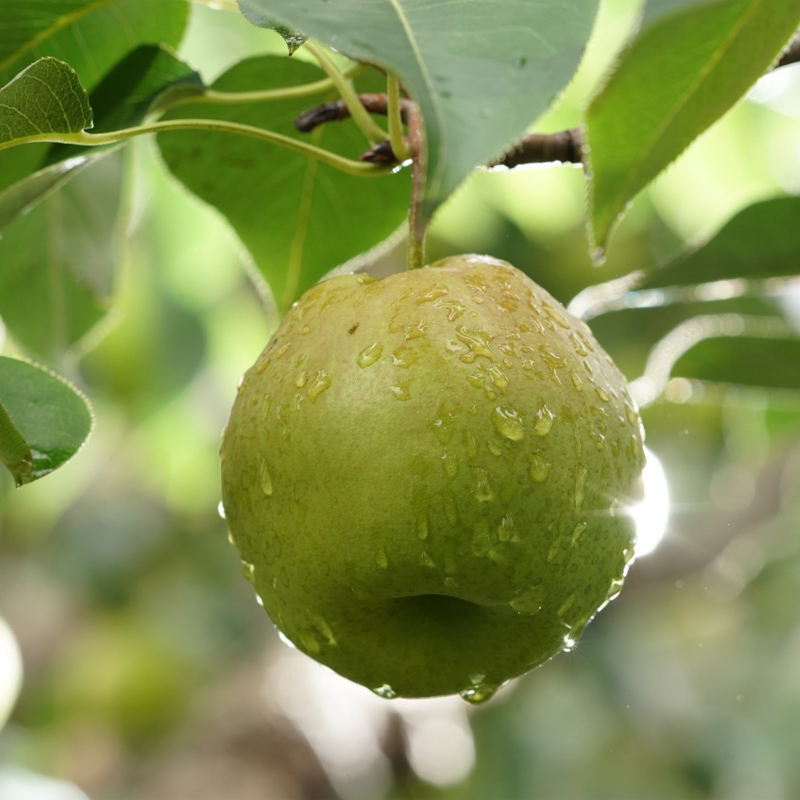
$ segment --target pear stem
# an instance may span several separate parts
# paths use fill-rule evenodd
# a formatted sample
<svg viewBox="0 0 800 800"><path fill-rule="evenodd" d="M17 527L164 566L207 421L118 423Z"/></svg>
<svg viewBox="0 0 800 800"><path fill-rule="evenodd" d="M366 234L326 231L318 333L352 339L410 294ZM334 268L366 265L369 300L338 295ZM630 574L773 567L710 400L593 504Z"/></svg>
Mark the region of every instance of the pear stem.
<svg viewBox="0 0 800 800"><path fill-rule="evenodd" d="M426 164L424 138L421 116L416 107L409 114L408 121L410 146L412 162L412 178L408 233L407 264L407 270L422 268L425 263L425 248L426 222L422 215L421 210L426 180Z"/></svg>

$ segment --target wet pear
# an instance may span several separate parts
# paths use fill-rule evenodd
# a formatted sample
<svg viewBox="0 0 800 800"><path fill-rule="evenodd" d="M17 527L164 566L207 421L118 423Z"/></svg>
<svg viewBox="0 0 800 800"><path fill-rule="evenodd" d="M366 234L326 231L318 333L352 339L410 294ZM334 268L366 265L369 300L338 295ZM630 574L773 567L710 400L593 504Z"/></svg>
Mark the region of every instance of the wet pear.
<svg viewBox="0 0 800 800"><path fill-rule="evenodd" d="M378 280L362 275L336 276L313 287L292 308L241 383L221 448L223 503L233 539L264 606L282 633L306 654L385 697L460 694L472 703L487 700L500 685L571 647L593 615L617 593L633 554L634 528L626 509L638 500L643 457L642 426L622 375L585 326L515 267L489 257L467 255Z"/></svg>

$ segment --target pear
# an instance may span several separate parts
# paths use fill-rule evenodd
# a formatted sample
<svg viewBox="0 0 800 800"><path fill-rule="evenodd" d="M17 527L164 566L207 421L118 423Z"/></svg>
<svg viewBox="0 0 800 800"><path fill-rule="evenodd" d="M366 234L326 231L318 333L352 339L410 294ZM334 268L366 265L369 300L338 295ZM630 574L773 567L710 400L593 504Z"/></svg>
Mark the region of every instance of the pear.
<svg viewBox="0 0 800 800"><path fill-rule="evenodd" d="M572 647L591 617L619 592L634 551L635 528L628 510L638 499L644 458L642 425L624 378L587 327L520 270L487 256L463 255L378 280L356 273L323 280L295 303L252 368L243 376L222 443L222 492L227 521L246 574L275 624L297 648L344 676L386 697L458 694L474 703L488 699L499 686Z"/></svg>

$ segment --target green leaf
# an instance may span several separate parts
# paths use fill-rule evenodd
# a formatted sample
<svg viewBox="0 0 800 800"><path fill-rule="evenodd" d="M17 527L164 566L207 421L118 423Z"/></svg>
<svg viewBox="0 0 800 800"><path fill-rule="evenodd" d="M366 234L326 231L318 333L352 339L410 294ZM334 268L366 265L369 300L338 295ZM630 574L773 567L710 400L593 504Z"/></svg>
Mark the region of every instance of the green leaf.
<svg viewBox="0 0 800 800"><path fill-rule="evenodd" d="M675 376L719 383L775 389L800 390L800 338L761 338L740 336L735 338L709 338L700 342L677 361L672 372Z"/></svg>
<svg viewBox="0 0 800 800"><path fill-rule="evenodd" d="M30 0L0 0L0 84L4 84L29 64L44 56L54 56L70 64L80 75L82 84L90 90L122 55L143 42L159 42L175 47L180 43L188 18L188 4L186 0L48 0L37 2Z"/></svg>
<svg viewBox="0 0 800 800"><path fill-rule="evenodd" d="M91 103L95 117L94 131L121 129L139 124L147 115L166 107L172 102L203 91L203 85L199 75L161 45L143 45L127 55L107 74L92 94ZM39 202L64 185L86 167L105 157L117 146L101 148L73 148L64 145L51 147L46 157L49 165L23 178L0 193L0 232L20 215L29 211Z"/></svg>
<svg viewBox="0 0 800 800"><path fill-rule="evenodd" d="M103 78L91 95L91 100L95 115L94 131L111 131L133 126L143 121L148 115L167 108L170 104L202 93L205 87L199 74L162 45L144 44L133 50L120 60Z"/></svg>
<svg viewBox="0 0 800 800"><path fill-rule="evenodd" d="M663 17L638 36L622 55L612 76L589 106L587 118L588 157L592 175L591 200L591 224L595 241L600 248L605 247L611 228L629 201L687 147L694 139L727 111L768 68L800 24L800 4L783 0L720 0L688 8Z"/></svg>
<svg viewBox="0 0 800 800"><path fill-rule="evenodd" d="M11 472L18 486L40 478L58 468L73 456L87 440L92 428L92 416L86 400L63 379L30 363L6 357L0 357L0 459Z"/></svg>
<svg viewBox="0 0 800 800"><path fill-rule="evenodd" d="M706 244L647 275L637 289L644 289L694 285L722 280L739 279L760 281L771 278L796 276L800 271L800 197L780 197L754 204L736 215Z"/></svg>
<svg viewBox="0 0 800 800"><path fill-rule="evenodd" d="M256 24L265 17L278 20L358 60L376 64L395 72L420 105L425 122L428 154L425 214L429 213L451 193L475 166L487 162L503 150L544 112L575 71L591 31L599 0L572 0L558 3L511 0L460 0L451 3L416 0L238 0L243 13Z"/></svg>
<svg viewBox="0 0 800 800"><path fill-rule="evenodd" d="M0 90L0 144L21 140L37 134L80 132L92 126L92 113L87 95L80 83L77 73L67 64L54 58L48 57L39 60L24 70Z"/></svg>
<svg viewBox="0 0 800 800"><path fill-rule="evenodd" d="M283 309L332 268L385 239L406 216L409 194L407 173L365 178L351 176L283 148L226 134L202 131L159 134L157 140L167 167L191 191L223 213L247 247ZM334 97L329 93L257 104L235 105L191 104L169 113L164 119L203 117L245 123L309 141L308 135L297 133L293 122L300 113ZM284 57L264 56L239 63L217 81L212 89L230 92L277 88L315 82L325 77L316 66ZM316 145L355 159L365 148L365 142L351 120L317 127L310 140ZM374 77L364 76L360 90L375 91Z"/></svg>
<svg viewBox="0 0 800 800"><path fill-rule="evenodd" d="M655 344L649 354L643 376L631 384L631 391L639 404L647 405L664 393L671 378L678 377L708 382L775 389L800 389L800 340L791 324L781 317L751 315L735 313L723 313L691 317L675 327Z"/></svg>
<svg viewBox="0 0 800 800"><path fill-rule="evenodd" d="M93 150L83 155L58 162L42 169L24 178L0 193L0 233L18 217L30 211L41 201L65 184L82 170L98 159L106 156L109 150Z"/></svg>
<svg viewBox="0 0 800 800"><path fill-rule="evenodd" d="M242 10L246 17L256 26L273 30L283 38L287 45L290 56L301 46L307 37L300 33L291 29L258 11L258 9L252 8L247 8L242 3Z"/></svg>
<svg viewBox="0 0 800 800"><path fill-rule="evenodd" d="M95 162L80 173L63 188L7 227L0 242L0 314L7 329L16 341L44 362L57 363L67 350L80 341L107 312L113 283L113 268L117 261L118 233L116 223L121 201L120 191L123 175L122 153L116 152Z"/></svg>
<svg viewBox="0 0 800 800"><path fill-rule="evenodd" d="M0 85L6 84L22 70L40 58L51 56L67 63L79 74L82 85L91 93L102 78L122 57L143 42L159 42L174 48L179 44L188 20L188 0L8 0L0 0ZM47 156L53 152L50 146L42 144L0 151L0 189L6 188L48 165Z"/></svg>

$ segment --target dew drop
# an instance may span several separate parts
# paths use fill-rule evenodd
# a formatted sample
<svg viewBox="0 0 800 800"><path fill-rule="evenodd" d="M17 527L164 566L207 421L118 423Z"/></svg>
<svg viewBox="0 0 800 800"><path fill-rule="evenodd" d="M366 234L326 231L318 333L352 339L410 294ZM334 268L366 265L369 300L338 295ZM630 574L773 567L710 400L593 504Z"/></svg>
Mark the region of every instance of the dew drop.
<svg viewBox="0 0 800 800"><path fill-rule="evenodd" d="M579 465L576 469L575 474L575 492L574 499L576 512L580 510L582 506L584 498L584 494L585 480L587 472L587 468L583 465Z"/></svg>
<svg viewBox="0 0 800 800"><path fill-rule="evenodd" d="M496 456L502 455L502 449L495 444L495 443L491 441L487 441L487 447L492 454Z"/></svg>
<svg viewBox="0 0 800 800"><path fill-rule="evenodd" d="M297 638L299 642L305 650L311 653L318 654L321 650L321 646L318 640L316 639L311 631L302 630Z"/></svg>
<svg viewBox="0 0 800 800"><path fill-rule="evenodd" d="M241 562L242 572L244 576L251 584L255 585L255 568L253 564L243 559Z"/></svg>
<svg viewBox="0 0 800 800"><path fill-rule="evenodd" d="M549 433L552 428L555 417L555 414L544 404L536 411L534 426L534 433L539 436L543 437L549 434Z"/></svg>
<svg viewBox="0 0 800 800"><path fill-rule="evenodd" d="M574 331L569 334L569 338L576 353L579 355L584 357L588 355L588 351L579 337Z"/></svg>
<svg viewBox="0 0 800 800"><path fill-rule="evenodd" d="M595 390L599 398L604 402L609 402L610 398L607 392L602 388L596 385Z"/></svg>
<svg viewBox="0 0 800 800"><path fill-rule="evenodd" d="M417 305L436 300L447 295L449 290L444 284L434 284L423 290L418 296L416 301Z"/></svg>
<svg viewBox="0 0 800 800"><path fill-rule="evenodd" d="M452 412L446 411L440 409L440 415L433 423L433 430L439 442L444 445L448 444L452 438L453 432L453 416Z"/></svg>
<svg viewBox="0 0 800 800"><path fill-rule="evenodd" d="M464 441L468 456L471 458L477 457L478 451L476 440L470 431L466 430L464 433Z"/></svg>
<svg viewBox="0 0 800 800"><path fill-rule="evenodd" d="M309 620L313 628L321 635L328 645L335 646L336 642L333 632L325 618L319 614L313 612L309 614Z"/></svg>
<svg viewBox="0 0 800 800"><path fill-rule="evenodd" d="M530 472L531 479L537 483L543 483L548 479L552 465L552 461L541 454L535 453L532 458L532 462Z"/></svg>
<svg viewBox="0 0 800 800"><path fill-rule="evenodd" d="M227 539L229 543L235 547L236 547L236 542L231 530L229 528L227 535Z"/></svg>
<svg viewBox="0 0 800 800"><path fill-rule="evenodd" d="M327 389L331 384L331 377L323 370L319 370L308 389L308 396L312 403L314 403L319 395Z"/></svg>
<svg viewBox="0 0 800 800"><path fill-rule="evenodd" d="M509 384L508 378L502 370L497 365L493 365L489 368L488 372L494 386L503 394L505 394Z"/></svg>
<svg viewBox="0 0 800 800"><path fill-rule="evenodd" d="M492 502L495 498L495 494L489 482L486 470L481 467L473 467L472 470L474 479L474 483L470 493L480 502Z"/></svg>
<svg viewBox="0 0 800 800"><path fill-rule="evenodd" d="M217 509L219 515L222 520L226 519L226 514L223 502L219 501Z"/></svg>
<svg viewBox="0 0 800 800"><path fill-rule="evenodd" d="M276 358L280 358L284 356L291 347L291 342L287 342L279 348L279 349L276 353Z"/></svg>
<svg viewBox="0 0 800 800"><path fill-rule="evenodd" d="M510 602L510 606L515 612L531 616L537 613L542 609L544 597L544 588L541 583L524 591L518 595Z"/></svg>
<svg viewBox="0 0 800 800"><path fill-rule="evenodd" d="M381 357L383 350L383 345L379 342L375 342L363 349L360 354L357 356L356 361L359 367L364 368L368 367L376 363Z"/></svg>
<svg viewBox="0 0 800 800"><path fill-rule="evenodd" d="M475 556L481 558L488 556L492 548L492 544L488 524L484 521L480 521L474 526L472 541L472 551Z"/></svg>
<svg viewBox="0 0 800 800"><path fill-rule="evenodd" d="M511 540L512 536L512 531L514 524L511 514L507 514L502 520L497 530L499 542L507 542Z"/></svg>
<svg viewBox="0 0 800 800"><path fill-rule="evenodd" d="M419 355L416 349L406 345L400 345L392 354L392 364L400 368L408 368L418 360Z"/></svg>
<svg viewBox="0 0 800 800"><path fill-rule="evenodd" d="M388 567L388 558L384 548L380 548L376 555L376 563L380 568L385 569Z"/></svg>
<svg viewBox="0 0 800 800"><path fill-rule="evenodd" d="M407 401L410 397L410 393L409 389L410 385L410 381L406 381L389 387L390 390L395 399L402 401Z"/></svg>
<svg viewBox="0 0 800 800"><path fill-rule="evenodd" d="M576 594L572 593L564 602L558 610L557 612L557 616L562 617L566 614L573 605L576 599Z"/></svg>
<svg viewBox="0 0 800 800"><path fill-rule="evenodd" d="M525 434L521 417L516 410L498 406L492 411L492 421L497 432L502 436L512 441L520 441L524 438ZM550 426L552 426L552 417L550 420ZM537 416L537 424L539 423L538 414Z"/></svg>
<svg viewBox="0 0 800 800"><path fill-rule="evenodd" d="M573 546L577 544L582 537L587 528L587 523L584 521L580 521L576 526L573 532L571 540Z"/></svg>
<svg viewBox="0 0 800 800"><path fill-rule="evenodd" d="M454 451L445 449L442 456L442 463L446 476L451 479L455 477L458 471L459 466L457 457Z"/></svg>
<svg viewBox="0 0 800 800"><path fill-rule="evenodd" d="M397 697L397 695L390 685L386 684L382 684L382 685L371 690L380 697L386 699L392 699Z"/></svg>
<svg viewBox="0 0 800 800"><path fill-rule="evenodd" d="M273 489L272 478L267 464L265 461L262 465L261 470L260 484L263 494L268 497L273 495Z"/></svg>
<svg viewBox="0 0 800 800"><path fill-rule="evenodd" d="M308 382L309 377L308 372L304 370L304 371L299 374L295 381L295 386L298 388L303 388Z"/></svg>
<svg viewBox="0 0 800 800"><path fill-rule="evenodd" d="M427 567L432 568L436 566L434 561L431 557L427 552L428 551L423 551L420 556L419 561L420 565Z"/></svg>
<svg viewBox="0 0 800 800"><path fill-rule="evenodd" d="M562 328L569 330L571 326L567 319L558 310L554 308L547 302L543 302L542 306L546 314Z"/></svg>
<svg viewBox="0 0 800 800"><path fill-rule="evenodd" d="M497 691L499 687L487 684L480 684L469 687L458 694L461 698L472 705L479 705L488 702L494 695Z"/></svg>
<svg viewBox="0 0 800 800"><path fill-rule="evenodd" d="M560 541L556 539L550 547L548 551L547 558L547 563L552 563L558 556L560 552Z"/></svg>
<svg viewBox="0 0 800 800"><path fill-rule="evenodd" d="M583 392L583 384L582 380L578 374L573 372L571 378L572 376L572 382L575 389L579 392Z"/></svg>

